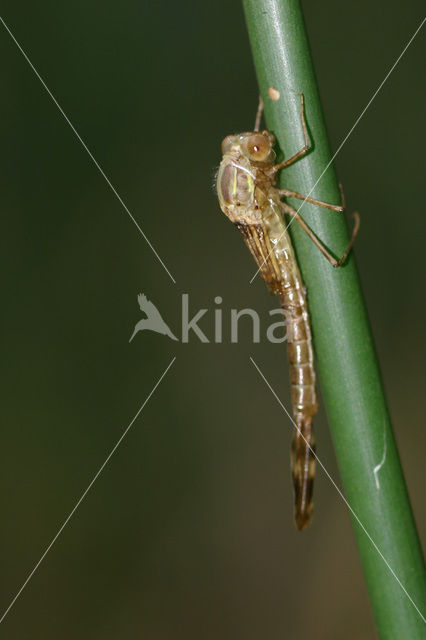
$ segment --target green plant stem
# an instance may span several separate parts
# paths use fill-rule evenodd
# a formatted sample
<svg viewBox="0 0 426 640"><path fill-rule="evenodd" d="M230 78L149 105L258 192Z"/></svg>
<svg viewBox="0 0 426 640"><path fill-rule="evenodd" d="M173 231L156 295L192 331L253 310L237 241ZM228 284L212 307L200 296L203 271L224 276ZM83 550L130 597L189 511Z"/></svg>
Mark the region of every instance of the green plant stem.
<svg viewBox="0 0 426 640"><path fill-rule="evenodd" d="M333 269L297 224L292 223L291 232L304 280L307 287L317 362L322 390L346 497L353 511L351 515L374 614L380 638L416 640L425 637L426 583L423 559L385 400L379 369L353 255L342 268ZM274 132L285 158L292 155L303 146L299 94L303 92L312 152L281 173L282 185L326 202L338 204L341 197L332 163L316 185L331 158L321 106L299 0L243 0L251 45L268 128ZM343 215L304 203L300 211L307 223L337 257L342 254L349 238ZM276 102L267 96L271 85L281 93ZM302 202L294 200L290 203L298 210Z"/></svg>

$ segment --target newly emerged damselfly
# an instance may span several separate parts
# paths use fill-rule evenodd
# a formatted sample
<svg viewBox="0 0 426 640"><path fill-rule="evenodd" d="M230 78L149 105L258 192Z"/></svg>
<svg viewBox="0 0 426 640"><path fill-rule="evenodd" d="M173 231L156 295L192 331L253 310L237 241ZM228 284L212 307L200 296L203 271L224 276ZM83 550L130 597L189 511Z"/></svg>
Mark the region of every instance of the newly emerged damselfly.
<svg viewBox="0 0 426 640"><path fill-rule="evenodd" d="M295 521L297 529L302 530L311 522L313 509L313 484L315 469L315 442L312 421L318 406L315 385L316 378L309 316L306 293L283 214L292 217L308 235L320 251L335 268L342 265L346 259L355 239L359 226L359 215L355 214L355 224L350 241L342 257L336 260L303 220L297 211L280 198L293 197L339 212L344 212L344 201L342 192L342 206L325 203L290 190L275 188L277 172L287 167L305 155L310 150L304 112L303 94L301 94L301 121L304 139L304 146L288 159L275 165L274 136L268 130L259 131L263 105L260 100L254 131L227 136L222 143L222 158L217 177L217 191L221 209L240 231L258 266L259 271L271 292L278 296L286 317L288 353L293 413L296 425L292 444L291 461L295 498Z"/></svg>

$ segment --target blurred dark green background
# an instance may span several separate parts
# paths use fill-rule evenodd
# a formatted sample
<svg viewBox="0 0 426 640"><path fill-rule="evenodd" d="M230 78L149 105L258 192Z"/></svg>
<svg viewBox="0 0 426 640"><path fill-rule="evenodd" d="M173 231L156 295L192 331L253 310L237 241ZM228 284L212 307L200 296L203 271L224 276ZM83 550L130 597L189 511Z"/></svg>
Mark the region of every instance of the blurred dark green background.
<svg viewBox="0 0 426 640"><path fill-rule="evenodd" d="M258 93L242 10L239 2L34 2L2 2L2 16L177 280L174 286L4 28L0 24L1 250L3 266L1 472L1 611L4 611L174 355L177 360L0 627L0 638L203 639L363 639L376 637L346 506L323 473L317 472L314 525L302 535L294 529L288 458L292 426L248 359L252 355L288 407L289 393L284 347L265 342L253 346L247 324L238 344L231 344L225 322L224 344L201 344L194 335L186 345L148 331L127 342L140 316L136 296L141 291L154 301L173 330L180 336L181 293L190 293L190 309L213 308L214 296L222 296L224 318L231 308L253 307L265 320L275 304L260 280L248 285L255 267L240 238L220 212L212 186L223 136L252 126ZM401 456L420 532L425 533L422 373L424 369L423 226L424 193L422 55L426 34L420 33L336 159L339 176L345 186L349 208L361 211L362 224L356 252ZM334 2L303 3L332 146L335 150L419 24L422 2ZM334 479L338 473L323 408L316 421L318 454ZM213 313L199 324L212 337Z"/></svg>

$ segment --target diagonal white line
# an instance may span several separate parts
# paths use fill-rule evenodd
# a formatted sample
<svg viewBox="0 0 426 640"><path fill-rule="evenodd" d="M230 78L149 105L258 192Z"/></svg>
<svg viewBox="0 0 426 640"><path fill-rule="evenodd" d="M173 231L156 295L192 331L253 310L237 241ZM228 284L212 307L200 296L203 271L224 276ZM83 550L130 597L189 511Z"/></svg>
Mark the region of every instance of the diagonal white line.
<svg viewBox="0 0 426 640"><path fill-rule="evenodd" d="M33 64L1 16L0 20L23 56L45 89L76 136L103 177L118 200L133 222L148 245L173 282L176 285L176 281L142 229L101 167L72 123L64 111Z"/></svg>
<svg viewBox="0 0 426 640"><path fill-rule="evenodd" d="M1 624L31 579L46 556L74 514L101 473L142 411L157 388L177 358L173 358L156 383L147 397L107 457L77 502L40 558L14 597L9 605L0 618L0 624Z"/></svg>
<svg viewBox="0 0 426 640"><path fill-rule="evenodd" d="M323 470L358 523L392 574L409 600L420 616L422 620L426 623L426 620L417 606L382 553L361 521L358 516L349 503L342 492L325 467L300 430L297 426L293 418L287 410L257 364L251 356L250 359L252 363L278 402L293 424L309 448L309 449Z"/></svg>
<svg viewBox="0 0 426 640"><path fill-rule="evenodd" d="M422 27L426 20L426 16L420 24L384 78L362 111L349 131L340 144L336 151L303 201L297 211L298 214L305 203L321 180L325 173L332 163L356 127L359 123L387 80L394 70ZM271 250L253 276L249 283L251 284L255 279L261 268L272 252ZM285 233L294 220L293 216L281 235L276 242L278 242Z"/></svg>

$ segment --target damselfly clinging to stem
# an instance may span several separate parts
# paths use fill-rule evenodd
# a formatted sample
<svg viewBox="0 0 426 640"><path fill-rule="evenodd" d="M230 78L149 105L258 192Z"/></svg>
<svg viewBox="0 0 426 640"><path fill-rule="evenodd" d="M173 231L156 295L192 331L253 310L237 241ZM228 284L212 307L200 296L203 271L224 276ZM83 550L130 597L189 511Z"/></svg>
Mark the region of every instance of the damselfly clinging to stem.
<svg viewBox="0 0 426 640"><path fill-rule="evenodd" d="M304 139L304 146L288 159L275 165L274 136L267 130L259 131L263 105L260 99L254 131L227 136L222 143L222 159L217 177L217 191L221 209L240 231L258 266L260 272L270 290L278 296L286 317L288 353L293 411L296 425L292 445L291 460L295 499L295 522L298 529L303 530L312 520L313 502L312 497L315 466L315 443L312 421L318 406L315 385L315 374L312 342L306 293L283 214L291 216L308 235L320 251L335 268L342 265L346 259L355 239L359 226L359 215L355 214L355 224L350 241L342 257L337 261L310 229L301 217L282 197L294 197L339 212L344 212L344 200L342 192L342 206L325 203L290 190L275 188L277 172L287 167L305 155L310 149L304 113L303 95L301 94L301 121Z"/></svg>

